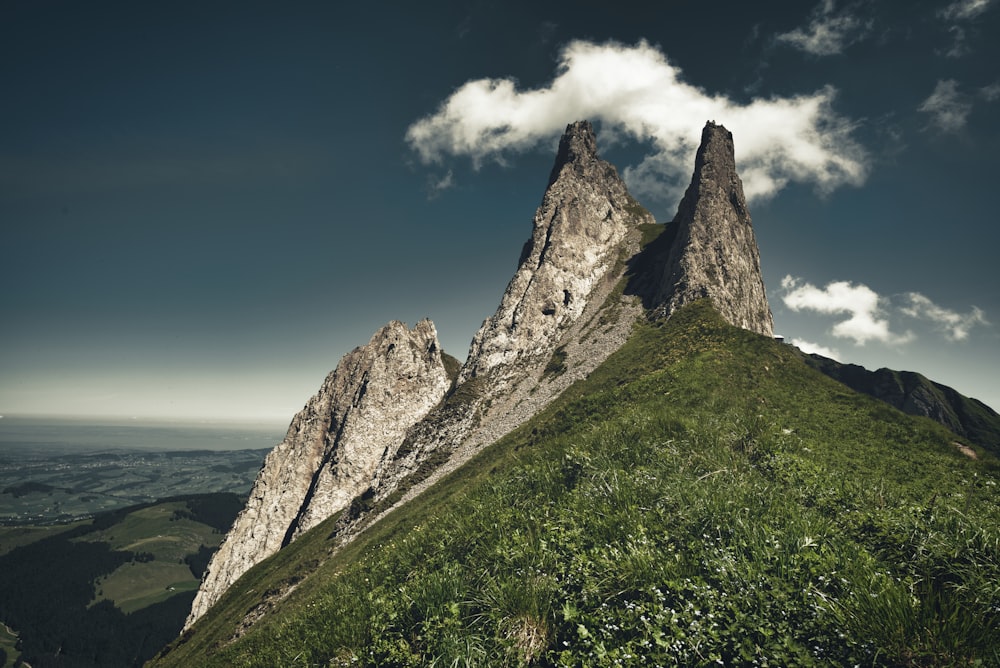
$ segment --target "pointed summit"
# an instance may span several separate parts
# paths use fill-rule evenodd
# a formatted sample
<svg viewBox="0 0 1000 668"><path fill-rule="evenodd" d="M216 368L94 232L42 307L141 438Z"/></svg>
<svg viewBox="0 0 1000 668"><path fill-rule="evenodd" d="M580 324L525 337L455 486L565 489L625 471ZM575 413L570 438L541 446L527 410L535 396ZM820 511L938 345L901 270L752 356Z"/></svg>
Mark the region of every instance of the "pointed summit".
<svg viewBox="0 0 1000 668"><path fill-rule="evenodd" d="M495 315L486 321L473 340L468 360L461 373L462 381L502 366L509 367L530 359L548 359L561 337L580 317L592 299L592 294L616 268L622 247L628 237L637 237L639 225L654 223L653 218L633 199L614 166L598 157L594 129L589 121L578 121L566 127L542 202L535 213L532 235L524 246L517 271L511 280Z"/></svg>
<svg viewBox="0 0 1000 668"><path fill-rule="evenodd" d="M736 170L732 134L722 126L709 121L704 128L691 182L680 204L673 223L675 236L664 269L656 300L659 313L667 316L692 300L708 297L722 316L733 325L768 336L773 334L773 319L766 297L760 266L759 253L741 183Z"/></svg>
<svg viewBox="0 0 1000 668"><path fill-rule="evenodd" d="M557 180L564 169L568 167L573 169L582 176L587 166L599 161L597 153L596 136L592 125L589 121L584 120L569 124L560 140L557 156L547 184L550 186Z"/></svg>
<svg viewBox="0 0 1000 668"><path fill-rule="evenodd" d="M442 399L450 383L443 364L435 325L426 319L410 330L400 321L392 321L375 333L367 345L358 347L344 356L306 406L293 418L283 441L269 453L250 493L248 501L209 564L185 626L195 623L243 573L328 517L347 507L355 496L365 490L381 458L394 456L408 429L424 417Z"/></svg>

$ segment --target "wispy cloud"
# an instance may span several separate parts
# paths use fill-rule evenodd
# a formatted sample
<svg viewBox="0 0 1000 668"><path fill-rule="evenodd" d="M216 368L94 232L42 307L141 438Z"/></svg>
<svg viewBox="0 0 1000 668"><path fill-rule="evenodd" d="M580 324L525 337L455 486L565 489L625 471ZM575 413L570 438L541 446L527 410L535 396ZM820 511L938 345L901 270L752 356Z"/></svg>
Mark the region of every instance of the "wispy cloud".
<svg viewBox="0 0 1000 668"><path fill-rule="evenodd" d="M429 186L428 199L436 199L443 191L450 189L454 186L453 170L449 169L444 175L439 177L433 177L429 182Z"/></svg>
<svg viewBox="0 0 1000 668"><path fill-rule="evenodd" d="M778 42L786 43L812 55L825 56L840 54L848 46L864 38L870 32L872 24L853 15L848 10L836 11L834 0L824 0L813 10L809 25L775 36Z"/></svg>
<svg viewBox="0 0 1000 668"><path fill-rule="evenodd" d="M792 311L812 311L823 314L847 317L834 325L830 332L833 336L851 340L858 345L873 341L894 345L906 344L917 337L909 330L902 334L893 331L890 320L901 315L928 323L934 328L944 332L947 339L958 342L967 339L972 328L989 324L982 310L974 306L965 314L938 305L920 293L910 292L892 299L882 296L864 284L854 284L848 281L834 281L821 288L788 274L781 281L781 300ZM836 350L829 354L816 350L817 344L793 339L793 343L808 352L817 352L829 357L836 357Z"/></svg>
<svg viewBox="0 0 1000 668"><path fill-rule="evenodd" d="M938 15L950 20L969 20L977 17L987 10L993 4L993 0L958 0L941 9Z"/></svg>
<svg viewBox="0 0 1000 668"><path fill-rule="evenodd" d="M903 344L913 339L913 333L897 334L892 332L883 305L885 300L870 288L862 284L855 285L847 281L832 282L821 289L809 283L802 283L800 279L788 275L782 279L781 286L783 290L782 301L786 306L794 311L809 310L832 315L848 315L847 319L836 324L831 331L832 336L853 340L859 346L871 340L892 344Z"/></svg>
<svg viewBox="0 0 1000 668"><path fill-rule="evenodd" d="M1000 98L1000 82L995 82L979 89L979 95L988 102L993 102Z"/></svg>
<svg viewBox="0 0 1000 668"><path fill-rule="evenodd" d="M957 0L938 11L937 15L947 23L947 30L952 36L952 46L944 53L947 57L958 58L968 54L971 50L968 43L967 25L987 10L993 4L995 0Z"/></svg>
<svg viewBox="0 0 1000 668"><path fill-rule="evenodd" d="M948 338L955 341L961 341L966 339L971 328L977 325L985 325L989 324L983 311L975 306L971 308L970 312L963 314L939 306L920 293L913 292L905 294L905 298L909 301L908 305L901 308L901 312L910 317L931 321L945 331Z"/></svg>
<svg viewBox="0 0 1000 668"><path fill-rule="evenodd" d="M405 138L425 163L439 163L447 156L468 156L477 169L487 159L502 163L513 154L552 143L569 122L586 118L601 124L601 131L648 143L652 150L641 163L624 168L625 177L634 192L657 202L675 202L687 182L702 128L707 120L719 121L734 133L738 164L748 198L770 197L791 181L813 184L825 193L845 184L862 184L867 174L867 153L852 137L853 124L833 110L834 89L828 86L810 94L753 100L746 105L722 95L714 95L683 81L681 71L656 48L643 41L634 46L574 41L562 48L556 77L545 87L520 91L514 79L482 79L466 82L441 104L436 112L410 125Z"/></svg>
<svg viewBox="0 0 1000 668"><path fill-rule="evenodd" d="M929 115L929 126L944 132L956 132L965 127L972 105L971 101L959 91L957 82L952 79L938 81L932 94L922 102L917 110Z"/></svg>

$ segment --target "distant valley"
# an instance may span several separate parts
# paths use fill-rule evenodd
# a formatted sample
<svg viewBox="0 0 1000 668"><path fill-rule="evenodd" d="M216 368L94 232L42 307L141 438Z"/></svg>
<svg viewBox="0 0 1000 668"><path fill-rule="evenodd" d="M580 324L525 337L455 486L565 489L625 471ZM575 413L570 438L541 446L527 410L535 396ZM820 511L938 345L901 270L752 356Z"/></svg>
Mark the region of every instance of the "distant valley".
<svg viewBox="0 0 1000 668"><path fill-rule="evenodd" d="M270 446L280 440L280 430L267 426L22 418L0 419L0 621L0 668L21 664L117 666L140 665L179 632L205 567L243 504Z"/></svg>
<svg viewBox="0 0 1000 668"><path fill-rule="evenodd" d="M257 425L195 425L135 422L127 423L8 417L0 421L0 525L64 522L102 512L187 494L226 493L246 496L269 449L282 438L279 428Z"/></svg>

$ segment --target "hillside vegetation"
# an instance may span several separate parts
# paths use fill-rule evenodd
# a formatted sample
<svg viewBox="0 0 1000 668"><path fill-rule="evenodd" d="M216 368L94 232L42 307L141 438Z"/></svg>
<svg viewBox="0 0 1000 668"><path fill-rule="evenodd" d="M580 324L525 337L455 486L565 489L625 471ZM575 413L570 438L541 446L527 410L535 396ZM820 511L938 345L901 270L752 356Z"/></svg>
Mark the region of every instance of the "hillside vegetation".
<svg viewBox="0 0 1000 668"><path fill-rule="evenodd" d="M164 666L420 666L889 665L1000 665L1000 516L997 461L983 451L976 462L955 450L951 433L927 419L913 418L807 368L793 348L724 324L706 302L695 302L663 323L638 325L628 344L541 414L331 556L333 517L245 575L206 616L153 663Z"/></svg>
<svg viewBox="0 0 1000 668"><path fill-rule="evenodd" d="M140 666L180 632L205 565L244 502L236 494L221 493L178 497L99 514L91 520L48 527L0 527L0 620L11 628L0 627L0 652L12 666L15 658L36 668L48 666Z"/></svg>

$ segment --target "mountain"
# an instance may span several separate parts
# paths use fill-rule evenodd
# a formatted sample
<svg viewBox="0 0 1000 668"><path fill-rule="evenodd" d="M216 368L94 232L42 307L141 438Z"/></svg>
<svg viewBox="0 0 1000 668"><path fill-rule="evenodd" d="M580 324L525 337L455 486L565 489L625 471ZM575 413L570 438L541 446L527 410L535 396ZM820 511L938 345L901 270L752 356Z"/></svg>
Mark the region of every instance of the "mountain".
<svg viewBox="0 0 1000 668"><path fill-rule="evenodd" d="M1000 655L997 465L984 454L977 462L958 453L945 427L906 414L830 379L803 363L795 348L727 324L704 299L681 307L670 319L639 323L625 345L531 420L344 545L337 536L334 516L245 574L204 617L152 663L156 666L259 666L304 664L382 666L481 665L493 666L808 665L929 666L996 665Z"/></svg>
<svg viewBox="0 0 1000 668"><path fill-rule="evenodd" d="M644 228L654 227L652 216L633 199L614 167L597 156L594 129L588 121L568 125L529 239L497 311L478 331L451 390L432 322L424 321L409 335L401 323L389 323L367 345L348 354L331 373L322 389L293 420L285 439L266 459L245 509L210 564L188 619L189 627L249 568L277 551L314 524L345 509L340 533L356 532L373 506L384 509L421 489L533 415L577 379L584 377L625 341L642 308L639 298L616 291L627 269L625 259L638 252Z"/></svg>
<svg viewBox="0 0 1000 668"><path fill-rule="evenodd" d="M667 258L656 297L654 311L666 317L685 304L701 298L709 298L727 321L736 326L768 336L773 335L773 319L766 296L760 268L759 252L751 224L751 219L735 164L733 137L723 126L710 122L705 126L697 154L692 180L678 208Z"/></svg>
<svg viewBox="0 0 1000 668"><path fill-rule="evenodd" d="M973 398L966 397L952 388L930 380L916 372L891 370L886 368L870 371L858 365L846 364L815 354L804 356L807 364L857 391L867 394L887 403L908 414L927 417L944 425L956 435L990 451L993 455L1000 455L1000 415L987 405Z"/></svg>
<svg viewBox="0 0 1000 668"><path fill-rule="evenodd" d="M483 323L461 368L430 337L410 346L423 366L386 362L400 349L376 338L343 359L262 468L247 507L210 565L184 633L162 656L162 664L279 665L300 661L341 665L511 664L611 665L655 654L689 657L685 664L719 661L800 664L808 657L871 663L895 640L885 633L875 645L865 643L888 610L865 610L861 584L877 582L892 606L921 602L917 609L888 611L914 625L895 634L908 646L941 609L955 625L993 613L981 628L996 631L995 592L975 601L951 592L949 581L968 587L992 577L987 542L969 552L967 572L934 560L959 543L954 522L939 549L896 555L897 531L913 539L886 509L886 479L891 503L933 514L937 496L960 499L970 472L993 481L993 459L970 461L954 450L951 433L860 396L809 368L795 349L773 340L758 251L735 163L732 135L721 125L706 124L691 181L673 222L658 226L629 193L614 167L600 158L590 123L568 125L520 261L495 314ZM998 648L962 625L920 642L962 642L974 658ZM990 495L973 495L980 519L960 531L990 531L999 515ZM941 591L926 569L941 568ZM872 444L895 443L891 458ZM733 603L709 600L717 589ZM837 515L853 503L858 516Z"/></svg>

